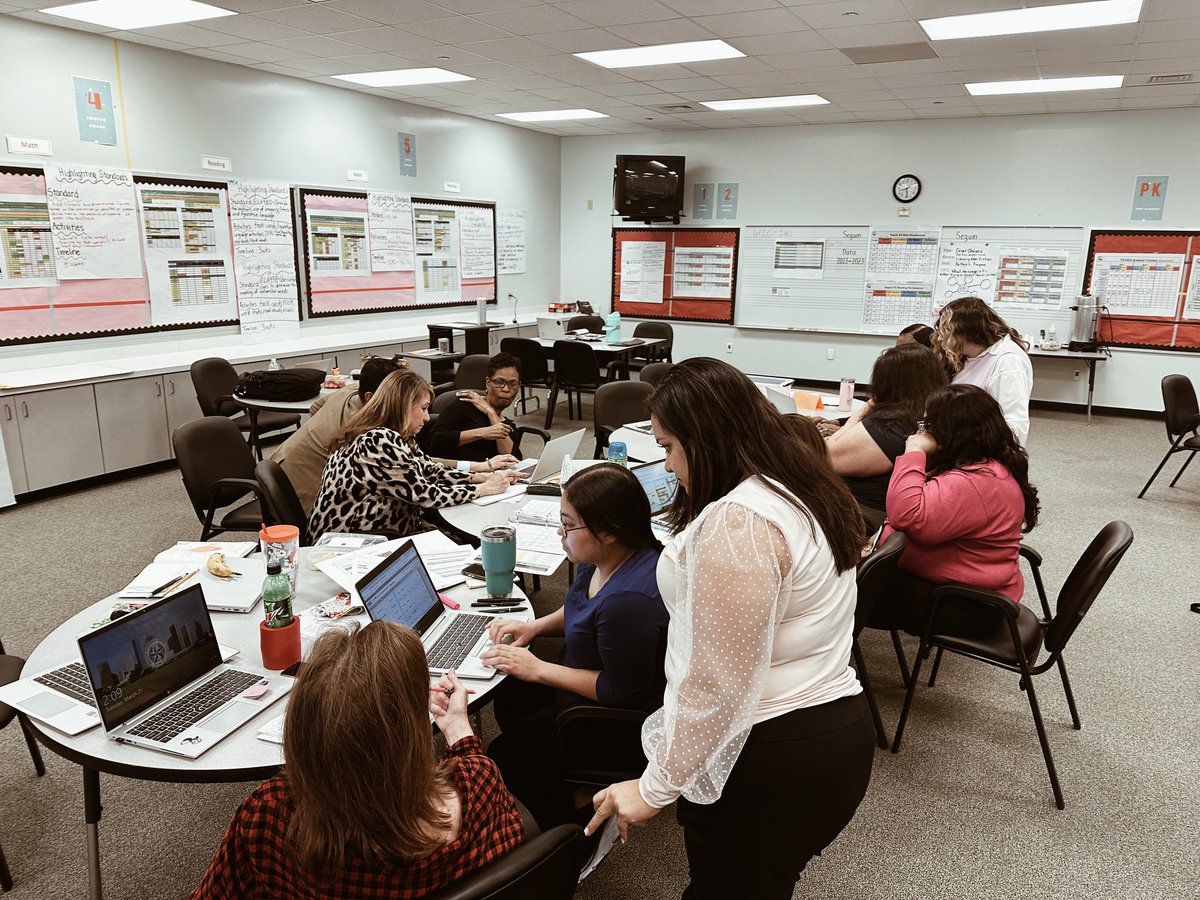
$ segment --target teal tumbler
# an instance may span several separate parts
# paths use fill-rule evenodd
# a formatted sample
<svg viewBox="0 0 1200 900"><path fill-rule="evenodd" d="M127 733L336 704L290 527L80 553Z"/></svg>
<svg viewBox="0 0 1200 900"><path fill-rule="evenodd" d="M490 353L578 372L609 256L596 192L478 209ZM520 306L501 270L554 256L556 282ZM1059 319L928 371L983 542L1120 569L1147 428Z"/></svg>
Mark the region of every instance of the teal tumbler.
<svg viewBox="0 0 1200 900"><path fill-rule="evenodd" d="M486 578L486 587L489 598L509 598L512 593L516 560L516 528L506 525L485 528L481 534L481 559Z"/></svg>

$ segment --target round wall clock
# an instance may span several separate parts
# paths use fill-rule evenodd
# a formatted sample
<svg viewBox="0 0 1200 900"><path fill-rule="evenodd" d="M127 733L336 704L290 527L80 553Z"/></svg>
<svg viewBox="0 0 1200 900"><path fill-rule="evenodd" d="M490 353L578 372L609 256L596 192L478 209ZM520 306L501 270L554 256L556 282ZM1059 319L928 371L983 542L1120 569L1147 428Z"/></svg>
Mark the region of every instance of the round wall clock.
<svg viewBox="0 0 1200 900"><path fill-rule="evenodd" d="M892 189L893 195L898 202L909 203L917 199L920 194L922 187L920 179L912 174L905 174L898 177L895 181Z"/></svg>

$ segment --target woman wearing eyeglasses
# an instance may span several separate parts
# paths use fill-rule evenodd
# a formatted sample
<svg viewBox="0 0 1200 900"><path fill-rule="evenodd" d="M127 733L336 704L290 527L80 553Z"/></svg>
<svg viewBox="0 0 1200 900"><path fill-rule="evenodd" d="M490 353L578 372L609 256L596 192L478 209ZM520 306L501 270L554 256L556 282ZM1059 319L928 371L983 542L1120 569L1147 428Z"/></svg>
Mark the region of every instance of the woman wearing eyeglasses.
<svg viewBox="0 0 1200 900"><path fill-rule="evenodd" d="M1036 488L1028 482L1028 456L1015 437L995 399L975 385L950 385L929 395L924 418L906 442L905 452L897 459L887 495L888 526L907 533L908 543L899 561L900 578L877 602L877 617L916 634L923 633L931 606L931 592L936 585L951 582L998 591L1019 604L1023 593L1023 577L1018 563L1022 535L1036 526L1039 508ZM944 603L939 608L937 630L967 635L987 633L997 623L976 606L958 608Z"/></svg>
<svg viewBox="0 0 1200 900"><path fill-rule="evenodd" d="M685 900L752 897L756 900L789 900L806 862L832 842L853 816L869 783L875 738L871 717L850 660L863 522L848 488L814 450L796 439L787 421L744 374L717 359L694 358L675 365L648 399L652 428L679 485L668 515L675 533L665 547L658 567L659 584L670 615L663 707L646 719L641 738L648 764L640 779L615 784L597 793L589 832L613 815L622 836L676 802L691 874Z"/></svg>
<svg viewBox="0 0 1200 900"><path fill-rule="evenodd" d="M668 618L655 575L661 547L651 528L649 501L635 476L625 467L602 463L582 470L565 483L560 504L560 538L569 559L579 567L560 610L530 622L498 621L490 626L494 648L483 655L484 662L511 676L497 691L493 710L502 732L487 749L499 765L509 788L545 826L553 816L550 776L557 713L576 702L651 711L661 705L665 680L663 665ZM563 637L566 644L556 663L541 660L527 649L537 637ZM594 748L602 758L604 748Z"/></svg>
<svg viewBox="0 0 1200 900"><path fill-rule="evenodd" d="M425 445L429 453L440 457L484 462L499 454L512 454L513 442L510 436L516 425L502 415L520 393L520 360L508 353L499 353L489 359L484 395L472 390L457 391L460 402L452 405L438 416Z"/></svg>

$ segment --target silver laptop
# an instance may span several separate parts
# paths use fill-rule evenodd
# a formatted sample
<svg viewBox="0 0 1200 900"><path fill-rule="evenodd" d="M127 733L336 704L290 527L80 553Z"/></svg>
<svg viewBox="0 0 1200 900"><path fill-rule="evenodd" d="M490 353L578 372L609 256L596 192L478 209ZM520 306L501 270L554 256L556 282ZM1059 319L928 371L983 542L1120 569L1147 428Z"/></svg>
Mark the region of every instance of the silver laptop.
<svg viewBox="0 0 1200 900"><path fill-rule="evenodd" d="M650 504L652 526L656 532L668 531L665 520L667 512L674 498L677 487L677 480L673 473L666 471L664 461L657 461L634 467L632 471L644 490Z"/></svg>
<svg viewBox="0 0 1200 900"><path fill-rule="evenodd" d="M0 701L35 719L69 735L76 735L101 723L99 713L82 662L76 661L27 677L0 687Z"/></svg>
<svg viewBox="0 0 1200 900"><path fill-rule="evenodd" d="M538 337L547 340L555 340L564 338L566 335L566 323L569 319L549 316L537 316Z"/></svg>
<svg viewBox="0 0 1200 900"><path fill-rule="evenodd" d="M453 668L460 677L485 680L494 677L496 671L482 662L478 656L490 645L487 629L494 616L452 611L444 606L412 541L406 541L356 583L356 588L371 619L398 623L416 631L425 647L430 673L440 675Z"/></svg>
<svg viewBox="0 0 1200 900"><path fill-rule="evenodd" d="M790 388L785 392L775 388L762 385L758 385L768 400L777 410L783 414L793 414L797 412L797 405L793 394Z"/></svg>
<svg viewBox="0 0 1200 900"><path fill-rule="evenodd" d="M568 455L576 456L587 429L580 429L566 435L553 439L546 443L539 458L522 460L515 468L519 471L531 471L528 483L537 483L557 475L561 470L565 459Z"/></svg>
<svg viewBox="0 0 1200 900"><path fill-rule="evenodd" d="M193 759L199 756L290 691L293 679L255 667L224 665L201 585L194 585L79 637L80 655L108 738Z"/></svg>

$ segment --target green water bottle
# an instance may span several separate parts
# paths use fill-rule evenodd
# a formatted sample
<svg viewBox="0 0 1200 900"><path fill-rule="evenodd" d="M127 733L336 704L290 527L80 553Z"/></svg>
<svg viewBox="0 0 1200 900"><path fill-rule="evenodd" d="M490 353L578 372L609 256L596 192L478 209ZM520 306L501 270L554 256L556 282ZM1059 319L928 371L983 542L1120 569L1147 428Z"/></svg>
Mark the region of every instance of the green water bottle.
<svg viewBox="0 0 1200 900"><path fill-rule="evenodd" d="M293 621L291 586L288 577L281 572L281 564L279 560L273 560L267 564L267 576L263 584L261 592L264 604L265 623L268 628L281 628L291 625Z"/></svg>

